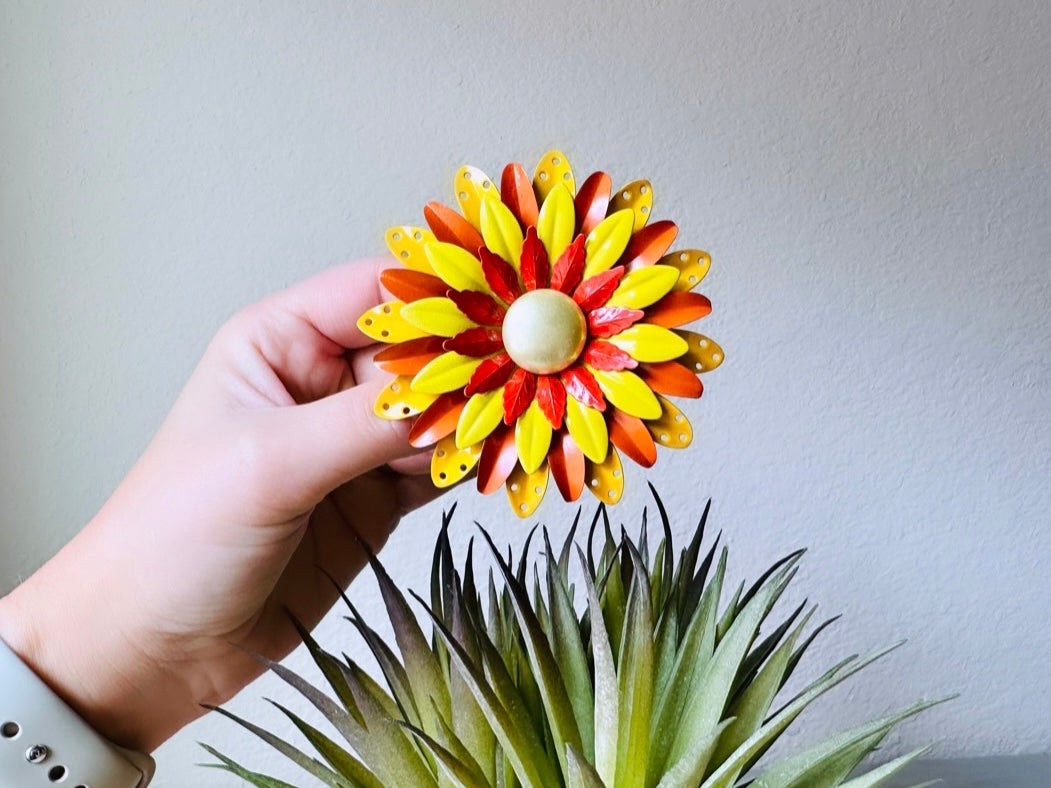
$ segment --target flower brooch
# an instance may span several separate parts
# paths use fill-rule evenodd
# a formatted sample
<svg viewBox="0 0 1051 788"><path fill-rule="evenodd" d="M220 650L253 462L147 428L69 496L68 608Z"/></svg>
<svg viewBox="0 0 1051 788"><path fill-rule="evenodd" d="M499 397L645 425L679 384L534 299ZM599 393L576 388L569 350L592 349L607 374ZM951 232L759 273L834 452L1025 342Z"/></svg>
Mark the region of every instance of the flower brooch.
<svg viewBox="0 0 1051 788"><path fill-rule="evenodd" d="M397 376L376 400L375 412L384 419L414 419L409 439L416 448L434 445L430 474L438 487L453 485L477 467L477 488L486 495L504 485L515 513L524 518L536 510L552 478L565 501L577 500L586 486L603 502L616 503L624 492L621 454L648 468L656 462L657 445L682 449L692 441L692 429L685 415L665 397L699 397L704 389L697 375L719 366L724 355L714 340L679 327L711 313L710 300L692 291L709 270L710 256L702 250L668 251L678 232L675 223L665 220L649 222L653 195L648 181L636 181L613 193L609 175L596 171L577 188L564 154L554 150L543 157L531 181L520 163L506 166L499 188L479 169L464 165L455 176L455 192L462 214L434 201L423 208L428 228L398 225L386 233L387 246L404 267L382 271L381 283L396 298L361 315L357 326L370 338L389 345L375 356L377 367Z"/></svg>

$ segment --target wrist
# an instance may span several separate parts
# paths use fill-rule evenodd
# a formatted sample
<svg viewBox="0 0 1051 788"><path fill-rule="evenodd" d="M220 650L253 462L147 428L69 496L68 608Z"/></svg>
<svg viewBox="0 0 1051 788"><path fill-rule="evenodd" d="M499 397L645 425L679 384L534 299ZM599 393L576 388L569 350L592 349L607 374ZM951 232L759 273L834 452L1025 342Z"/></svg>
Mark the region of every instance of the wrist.
<svg viewBox="0 0 1051 788"><path fill-rule="evenodd" d="M146 753L153 750L185 724L201 713L194 697L178 683L178 675L147 655L138 639L126 629L128 621L121 608L118 596L130 592L98 569L100 565L90 559L91 551L82 545L76 550L77 562L65 560L68 547L0 601L0 637L10 650L100 735L119 746Z"/></svg>

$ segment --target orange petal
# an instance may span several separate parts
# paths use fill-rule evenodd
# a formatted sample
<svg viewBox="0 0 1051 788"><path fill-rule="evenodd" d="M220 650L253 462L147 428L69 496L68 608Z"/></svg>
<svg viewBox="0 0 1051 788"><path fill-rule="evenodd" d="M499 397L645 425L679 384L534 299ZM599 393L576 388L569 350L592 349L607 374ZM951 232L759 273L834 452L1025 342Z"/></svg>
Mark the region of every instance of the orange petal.
<svg viewBox="0 0 1051 788"><path fill-rule="evenodd" d="M562 496L565 501L576 501L583 491L585 478L585 456L567 431L562 431L554 442L548 457L550 471Z"/></svg>
<svg viewBox="0 0 1051 788"><path fill-rule="evenodd" d="M705 295L689 292L673 291L646 310L645 322L667 328L674 328L704 317L711 313L712 307L710 300Z"/></svg>
<svg viewBox="0 0 1051 788"><path fill-rule="evenodd" d="M466 399L462 392L455 391L440 395L415 421L410 431L409 440L410 445L419 448L428 446L451 434L455 431L459 417L466 403Z"/></svg>
<svg viewBox="0 0 1051 788"><path fill-rule="evenodd" d="M627 414L614 408L612 415L613 417L610 423L610 439L615 446L628 457L643 467L650 467L656 462L657 456L656 446L648 429L641 419Z"/></svg>
<svg viewBox="0 0 1051 788"><path fill-rule="evenodd" d="M513 428L500 427L485 440L478 465L477 488L482 494L489 494L500 488L514 469L517 462L517 452L515 444L515 432Z"/></svg>
<svg viewBox="0 0 1051 788"><path fill-rule="evenodd" d="M407 303L428 297L444 296L449 288L441 279L434 275L409 269L384 269L380 275L380 282L395 298Z"/></svg>
<svg viewBox="0 0 1051 788"><path fill-rule="evenodd" d="M629 271L641 266L654 264L669 250L677 235L678 229L674 222L666 220L661 220L640 229L632 236L622 256L620 261Z"/></svg>
<svg viewBox="0 0 1051 788"><path fill-rule="evenodd" d="M700 397L703 392L703 385L700 379L687 367L674 361L640 364L636 371L639 376L657 393L666 395L693 398Z"/></svg>
<svg viewBox="0 0 1051 788"><path fill-rule="evenodd" d="M501 183L501 199L508 207L524 227L535 226L538 218L539 208L532 183L521 164L511 163L506 166L502 174Z"/></svg>
<svg viewBox="0 0 1051 788"><path fill-rule="evenodd" d="M584 181L575 197L575 210L577 222L576 233L586 236L606 217L611 194L612 184L610 176L603 172L594 172Z"/></svg>
<svg viewBox="0 0 1051 788"><path fill-rule="evenodd" d="M473 254L485 243L479 231L457 212L445 205L437 202L429 202L424 208L424 215L427 222L438 241L457 244Z"/></svg>
<svg viewBox="0 0 1051 788"><path fill-rule="evenodd" d="M414 375L430 361L442 354L444 339L440 337L433 337L429 336L403 342L386 348L375 355L374 360L377 366L383 371L397 375Z"/></svg>

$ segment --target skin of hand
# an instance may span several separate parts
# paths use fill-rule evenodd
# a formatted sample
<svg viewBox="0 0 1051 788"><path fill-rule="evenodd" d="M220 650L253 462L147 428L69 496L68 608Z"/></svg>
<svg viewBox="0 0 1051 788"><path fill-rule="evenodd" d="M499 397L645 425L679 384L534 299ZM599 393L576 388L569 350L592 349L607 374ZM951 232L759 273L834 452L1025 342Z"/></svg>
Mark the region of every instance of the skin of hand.
<svg viewBox="0 0 1051 788"><path fill-rule="evenodd" d="M38 571L0 601L0 637L92 726L113 742L148 753L204 711L200 704L223 704L265 669L257 654L279 660L300 643L286 610L312 629L339 597L327 573L345 588L367 561L358 539L379 550L402 515L437 495L425 471L427 459L407 444L408 424L376 418L371 406L387 379L371 365L375 347L355 327L356 316L385 299L377 276L388 260L368 260L336 267L241 311L220 328L153 441L110 499L82 531Z"/></svg>

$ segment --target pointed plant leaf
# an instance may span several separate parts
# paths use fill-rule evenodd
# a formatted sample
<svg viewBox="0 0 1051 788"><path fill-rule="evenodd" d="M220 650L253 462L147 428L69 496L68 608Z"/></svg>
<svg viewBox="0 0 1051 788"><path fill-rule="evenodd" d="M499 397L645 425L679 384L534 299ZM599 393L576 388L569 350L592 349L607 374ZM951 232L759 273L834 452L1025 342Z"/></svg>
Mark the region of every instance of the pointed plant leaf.
<svg viewBox="0 0 1051 788"><path fill-rule="evenodd" d="M201 765L207 768L221 769L241 778L257 788L297 788L282 780L276 778L250 771L206 744L200 743L200 746L210 753L214 757L222 762L218 764L209 763ZM358 788L358 786L352 786L352 788Z"/></svg>
<svg viewBox="0 0 1051 788"><path fill-rule="evenodd" d="M270 702L283 713L307 739L318 753L332 766L340 776L348 779L351 784L371 788L384 788L383 784L376 777L363 763L318 730L280 704L272 701Z"/></svg>
<svg viewBox="0 0 1051 788"><path fill-rule="evenodd" d="M911 763L929 753L932 749L932 745L927 745L892 760L862 775L842 783L842 788L874 788L884 783ZM924 783L929 785L934 783Z"/></svg>
<svg viewBox="0 0 1051 788"><path fill-rule="evenodd" d="M469 764L460 759L437 741L418 728L404 723L406 729L419 739L434 757L443 774L456 785L465 788L489 788L489 784L485 777L480 771L477 763Z"/></svg>
<svg viewBox="0 0 1051 788"><path fill-rule="evenodd" d="M505 561L487 531L482 529L483 536L489 544L499 570L503 575L523 638L526 653L538 686L563 773L567 769L565 749L568 744L580 750L582 742L572 706L567 699L567 691L561 673L524 586L515 576L510 565Z"/></svg>
<svg viewBox="0 0 1051 788"><path fill-rule="evenodd" d="M676 764L664 774L658 784L657 788L694 788L700 784L705 766L709 761L723 731L732 723L734 719L730 718L723 721L703 739L697 741L691 750Z"/></svg>
<svg viewBox="0 0 1051 788"><path fill-rule="evenodd" d="M530 726L521 727L518 722L521 718L522 709L511 710L501 702L490 679L469 657L438 617L414 594L417 599L430 616L438 634L446 644L454 667L460 671L490 723L505 755L509 759L518 778L526 788L541 788L558 784L557 774L545 756L543 746Z"/></svg>
<svg viewBox="0 0 1051 788"><path fill-rule="evenodd" d="M764 788L813 786L817 788L839 784L864 756L869 753L896 724L948 699L918 702L901 711L833 735L806 750L783 759L767 767L755 780L753 788Z"/></svg>
<svg viewBox="0 0 1051 788"><path fill-rule="evenodd" d="M254 734L301 768L331 788L347 788L351 785L326 765L309 756L277 736L251 723L220 707L214 707L208 706L209 709L235 722Z"/></svg>
<svg viewBox="0 0 1051 788"><path fill-rule="evenodd" d="M649 593L649 579L641 557L630 539L623 542L633 566L633 573L629 595L618 669L620 725L616 780L617 788L645 788L647 775L647 758L639 755L650 751L650 719L653 702L653 664L654 654L652 632L652 604Z"/></svg>
<svg viewBox="0 0 1051 788"><path fill-rule="evenodd" d="M587 567L587 559L578 547L579 559L582 565L591 623L591 641L594 670L594 687L595 695L594 712L595 756L594 761L597 772L605 785L614 786L617 760L619 729L619 695L614 657L604 623L599 597L592 575Z"/></svg>
<svg viewBox="0 0 1051 788"><path fill-rule="evenodd" d="M567 788L607 788L607 784L603 782L594 768L577 750L570 745L567 749L567 761L568 767L566 784Z"/></svg>

